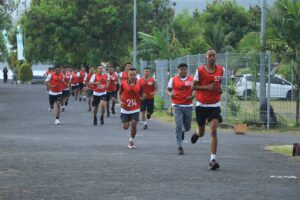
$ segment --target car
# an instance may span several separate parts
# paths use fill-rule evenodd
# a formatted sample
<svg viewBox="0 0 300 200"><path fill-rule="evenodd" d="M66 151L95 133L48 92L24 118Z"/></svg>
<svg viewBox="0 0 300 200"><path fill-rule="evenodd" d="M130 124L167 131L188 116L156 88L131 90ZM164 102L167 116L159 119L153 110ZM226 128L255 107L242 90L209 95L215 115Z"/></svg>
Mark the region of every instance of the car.
<svg viewBox="0 0 300 200"><path fill-rule="evenodd" d="M236 95L237 95L239 99L245 99L249 100L253 95L253 92L256 92L256 95L259 99L260 95L260 79L259 75L257 76L256 77L250 74L242 74L242 75L236 78L235 88L236 90ZM270 81L270 97L273 98L278 98L283 99L290 100L294 99L294 92L295 86L291 83L278 75L272 75ZM268 84L268 80L266 77L266 84ZM266 85L266 89L268 92L268 85ZM255 89L256 87L256 91L254 91ZM253 84L255 83L256 85Z"/></svg>
<svg viewBox="0 0 300 200"><path fill-rule="evenodd" d="M41 84L45 83L45 79L47 79L43 76L39 75L35 75L32 77L31 84Z"/></svg>

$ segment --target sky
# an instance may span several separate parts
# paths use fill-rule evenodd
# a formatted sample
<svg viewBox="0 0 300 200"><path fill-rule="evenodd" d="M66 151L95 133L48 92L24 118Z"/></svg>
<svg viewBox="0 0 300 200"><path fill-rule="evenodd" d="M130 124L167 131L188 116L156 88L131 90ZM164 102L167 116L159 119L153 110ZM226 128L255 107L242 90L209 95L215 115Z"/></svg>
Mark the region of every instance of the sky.
<svg viewBox="0 0 300 200"><path fill-rule="evenodd" d="M171 2L176 2L176 14L186 8L188 11L193 12L197 7L198 9L199 10L203 10L206 6L207 2L213 2L213 0L171 0ZM260 5L260 0L235 0L235 1L237 4L241 5L247 9L251 5ZM272 5L275 1L276 0L266 0L267 5Z"/></svg>

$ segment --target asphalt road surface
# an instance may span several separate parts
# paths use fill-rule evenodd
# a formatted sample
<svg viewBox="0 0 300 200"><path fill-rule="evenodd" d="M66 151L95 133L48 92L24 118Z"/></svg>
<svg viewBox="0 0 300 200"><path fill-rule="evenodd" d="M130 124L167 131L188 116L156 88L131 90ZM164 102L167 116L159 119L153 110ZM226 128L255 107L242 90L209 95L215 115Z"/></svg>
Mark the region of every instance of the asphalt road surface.
<svg viewBox="0 0 300 200"><path fill-rule="evenodd" d="M5 85L1 82L0 87L0 199L9 200L100 200L113 199L117 200L164 199L175 200L179 199L224 200L283 200L300 200L300 159L275 154L264 150L265 145L293 144L295 142L300 142L299 135L257 134L236 135L231 132L223 133L219 131L219 146L217 158L221 166L220 170L214 171L208 170L210 142L209 133L195 144L189 142L192 131L186 134L184 145L185 156L178 156L174 133L174 126L154 119L150 122L148 130L142 130L142 122L138 127L138 134L135 140L136 149L128 149L128 131L122 129L118 110L117 114L105 119L105 125L92 126L92 114L87 111L87 102L79 102L71 98L70 102L60 119L62 125L54 126L55 112L48 112L48 97L44 85Z"/></svg>

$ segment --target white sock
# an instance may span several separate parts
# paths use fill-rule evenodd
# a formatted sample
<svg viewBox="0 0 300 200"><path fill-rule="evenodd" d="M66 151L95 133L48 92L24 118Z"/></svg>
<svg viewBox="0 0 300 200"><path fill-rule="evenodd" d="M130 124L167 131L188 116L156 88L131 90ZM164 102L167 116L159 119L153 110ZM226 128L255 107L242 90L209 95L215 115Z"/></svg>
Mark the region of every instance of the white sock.
<svg viewBox="0 0 300 200"><path fill-rule="evenodd" d="M130 136L129 141L132 142L133 140L132 136L131 138Z"/></svg>
<svg viewBox="0 0 300 200"><path fill-rule="evenodd" d="M145 125L147 125L147 121L145 119L144 124Z"/></svg>
<svg viewBox="0 0 300 200"><path fill-rule="evenodd" d="M214 160L216 160L216 154L211 154L211 161Z"/></svg>

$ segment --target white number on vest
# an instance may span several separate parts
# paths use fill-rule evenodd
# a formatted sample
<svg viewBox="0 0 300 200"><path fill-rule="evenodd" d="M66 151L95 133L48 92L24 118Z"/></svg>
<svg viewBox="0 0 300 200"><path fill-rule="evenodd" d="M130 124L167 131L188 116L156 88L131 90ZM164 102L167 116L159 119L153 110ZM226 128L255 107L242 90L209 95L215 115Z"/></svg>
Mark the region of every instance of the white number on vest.
<svg viewBox="0 0 300 200"><path fill-rule="evenodd" d="M128 99L126 101L127 103L127 107L133 107L137 105L137 103L135 99Z"/></svg>

